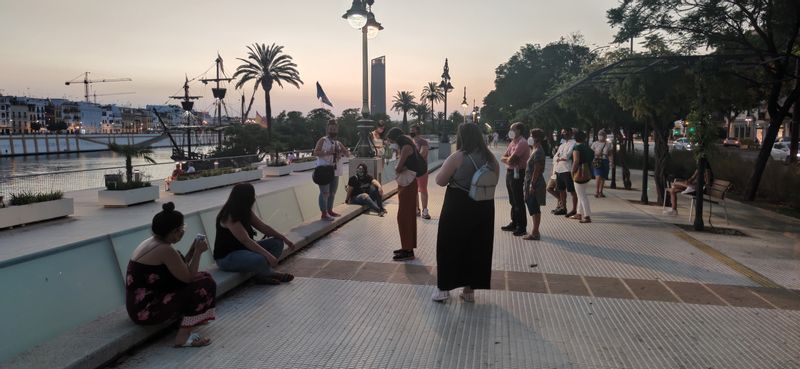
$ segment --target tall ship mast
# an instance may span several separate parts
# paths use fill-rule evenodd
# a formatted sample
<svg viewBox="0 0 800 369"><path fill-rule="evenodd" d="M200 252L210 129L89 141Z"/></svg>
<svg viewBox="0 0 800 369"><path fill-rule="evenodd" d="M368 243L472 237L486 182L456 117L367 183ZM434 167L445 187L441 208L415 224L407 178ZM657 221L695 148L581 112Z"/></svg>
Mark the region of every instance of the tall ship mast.
<svg viewBox="0 0 800 369"><path fill-rule="evenodd" d="M212 93L215 100L216 110L216 125L215 129L217 132L218 150L221 150L222 140L222 135L224 128L222 125L222 109L225 105L224 100L226 93L226 88L220 86L220 82L229 82L233 80L233 78L228 78L224 71L223 60L219 54L215 61L216 69L216 78L210 79L200 79L200 81L207 85L210 81L216 83L216 87L212 87ZM222 73L223 78L220 77ZM227 112L227 106L226 108L226 114Z"/></svg>

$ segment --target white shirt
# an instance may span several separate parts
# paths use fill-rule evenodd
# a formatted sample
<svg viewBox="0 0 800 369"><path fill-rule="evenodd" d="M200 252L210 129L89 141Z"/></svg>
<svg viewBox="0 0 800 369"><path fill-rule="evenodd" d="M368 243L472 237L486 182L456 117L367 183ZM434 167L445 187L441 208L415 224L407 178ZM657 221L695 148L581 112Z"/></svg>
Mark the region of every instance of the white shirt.
<svg viewBox="0 0 800 369"><path fill-rule="evenodd" d="M572 154L575 144L576 143L574 139L570 139L570 140L560 145L558 149L554 158L557 162L555 166L555 173L564 173L571 172L573 162L572 158ZM568 159L565 161L557 161L559 159Z"/></svg>
<svg viewBox="0 0 800 369"><path fill-rule="evenodd" d="M340 146L338 150L338 155L334 158L335 154L322 155L318 156L317 162L317 166L324 166L335 165L335 176L341 176L343 173L343 166L341 160L346 153ZM340 142L330 139L329 137L325 137L322 146L322 151L334 151L334 148L338 146Z"/></svg>

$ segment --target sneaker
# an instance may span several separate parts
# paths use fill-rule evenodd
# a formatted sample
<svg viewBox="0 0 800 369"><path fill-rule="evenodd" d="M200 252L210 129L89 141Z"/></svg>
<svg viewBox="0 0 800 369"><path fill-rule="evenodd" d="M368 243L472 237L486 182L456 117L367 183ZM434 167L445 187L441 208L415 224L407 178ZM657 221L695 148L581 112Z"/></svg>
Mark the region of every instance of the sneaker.
<svg viewBox="0 0 800 369"><path fill-rule="evenodd" d="M474 295L474 291L472 291L468 292L464 291L459 296L462 300L469 303L473 303L475 302Z"/></svg>
<svg viewBox="0 0 800 369"><path fill-rule="evenodd" d="M576 215L576 211L572 211L568 213L565 213L564 216L568 218L569 218L575 215Z"/></svg>
<svg viewBox="0 0 800 369"><path fill-rule="evenodd" d="M515 236L523 236L527 234L526 230L524 229L518 229L513 232L514 237Z"/></svg>
<svg viewBox="0 0 800 369"><path fill-rule="evenodd" d="M427 208L425 209L423 209L421 217L423 218L421 219L425 219L427 220L431 219L431 217Z"/></svg>
<svg viewBox="0 0 800 369"><path fill-rule="evenodd" d="M567 214L567 213L566 209L562 208L558 209L557 208L553 214L556 215L563 215Z"/></svg>
<svg viewBox="0 0 800 369"><path fill-rule="evenodd" d="M512 231L516 230L516 225L513 223L509 223L508 225L501 227L501 230L506 231Z"/></svg>
<svg viewBox="0 0 800 369"><path fill-rule="evenodd" d="M323 212L321 216L321 220L329 221L333 221L335 219L332 216L327 213Z"/></svg>
<svg viewBox="0 0 800 369"><path fill-rule="evenodd" d="M669 209L662 211L663 216L664 215L673 216L677 216L677 211L673 209L669 208L671 209Z"/></svg>
<svg viewBox="0 0 800 369"><path fill-rule="evenodd" d="M437 289L432 295L431 297L433 301L437 302L442 303L449 299L449 291L445 291L439 290Z"/></svg>
<svg viewBox="0 0 800 369"><path fill-rule="evenodd" d="M690 194L695 192L695 190L694 186L690 185L685 189L685 190L680 193L683 194Z"/></svg>
<svg viewBox="0 0 800 369"><path fill-rule="evenodd" d="M341 215L332 211L328 211L328 214L332 217L340 217Z"/></svg>
<svg viewBox="0 0 800 369"><path fill-rule="evenodd" d="M394 255L393 258L394 261L406 261L415 259L415 256L413 251L402 250L402 251Z"/></svg>
<svg viewBox="0 0 800 369"><path fill-rule="evenodd" d="M393 253L394 255L395 253L395 255L400 253L404 251L403 249L396 249L398 250L394 250Z"/></svg>

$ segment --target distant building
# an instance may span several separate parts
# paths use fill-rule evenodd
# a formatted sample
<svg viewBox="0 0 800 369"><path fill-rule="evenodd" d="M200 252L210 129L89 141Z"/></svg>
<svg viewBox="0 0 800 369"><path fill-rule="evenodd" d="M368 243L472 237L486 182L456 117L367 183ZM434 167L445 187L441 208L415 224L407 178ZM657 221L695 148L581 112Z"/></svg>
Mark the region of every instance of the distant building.
<svg viewBox="0 0 800 369"><path fill-rule="evenodd" d="M88 134L102 133L103 112L105 112L100 105L92 103L83 102L79 102L80 118L80 133L90 133Z"/></svg>
<svg viewBox="0 0 800 369"><path fill-rule="evenodd" d="M121 113L122 129L124 133L144 133L152 130L153 115L147 109L135 108L121 108Z"/></svg>
<svg viewBox="0 0 800 369"><path fill-rule="evenodd" d="M10 133L12 129L10 123L10 110L12 97L0 95L0 133L5 134Z"/></svg>
<svg viewBox="0 0 800 369"><path fill-rule="evenodd" d="M155 129L161 130L158 118L153 111L155 110L165 125L169 127L183 125L185 125L186 121L182 107L175 105L147 105L146 108L151 114L153 123L157 128Z"/></svg>
<svg viewBox="0 0 800 369"><path fill-rule="evenodd" d="M371 65L371 97L370 114L387 114L386 103L386 56L381 56L381 57L373 59Z"/></svg>

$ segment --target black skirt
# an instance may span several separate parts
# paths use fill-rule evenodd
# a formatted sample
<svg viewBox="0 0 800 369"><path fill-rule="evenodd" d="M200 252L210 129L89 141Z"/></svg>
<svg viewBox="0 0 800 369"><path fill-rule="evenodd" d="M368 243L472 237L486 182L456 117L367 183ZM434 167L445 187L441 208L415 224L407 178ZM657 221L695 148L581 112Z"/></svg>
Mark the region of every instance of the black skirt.
<svg viewBox="0 0 800 369"><path fill-rule="evenodd" d="M468 286L474 289L490 289L491 279L495 210L493 200L483 201L478 202L471 199L465 191L455 188L447 187L439 222L437 241L437 285L440 290L450 290L460 287Z"/></svg>

